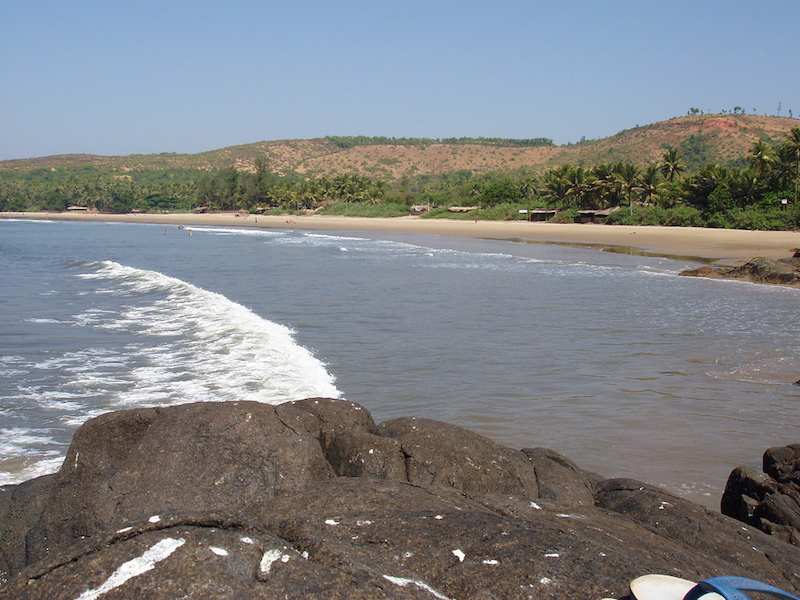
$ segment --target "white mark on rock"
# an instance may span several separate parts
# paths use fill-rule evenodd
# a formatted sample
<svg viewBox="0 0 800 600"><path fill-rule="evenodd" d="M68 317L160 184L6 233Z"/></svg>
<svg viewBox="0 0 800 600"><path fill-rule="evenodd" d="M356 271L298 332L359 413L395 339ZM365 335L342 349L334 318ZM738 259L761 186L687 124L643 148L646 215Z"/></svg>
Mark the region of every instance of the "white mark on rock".
<svg viewBox="0 0 800 600"><path fill-rule="evenodd" d="M281 558L282 554L281 550L275 549L271 549L264 553L261 560L259 565L259 569L262 573L269 574L271 570L273 563Z"/></svg>
<svg viewBox="0 0 800 600"><path fill-rule="evenodd" d="M403 553L403 557L406 558L410 558L414 556L414 553L410 551L407 551Z"/></svg>
<svg viewBox="0 0 800 600"><path fill-rule="evenodd" d="M442 520L444 517L441 515L437 515L433 518L437 520Z"/></svg>
<svg viewBox="0 0 800 600"><path fill-rule="evenodd" d="M670 502L662 501L658 507L658 510L664 510L666 506L671 506Z"/></svg>
<svg viewBox="0 0 800 600"><path fill-rule="evenodd" d="M542 508L540 505L533 501L530 501L529 506L537 510L542 510Z"/></svg>
<svg viewBox="0 0 800 600"><path fill-rule="evenodd" d="M331 526L335 526L339 525L339 522L334 519L326 519L325 522L325 524Z"/></svg>
<svg viewBox="0 0 800 600"><path fill-rule="evenodd" d="M79 453L80 455L79 451L76 451L75 455L73 468L76 469L77 469L78 465Z"/></svg>
<svg viewBox="0 0 800 600"><path fill-rule="evenodd" d="M539 580L539 582L543 585L548 585L553 582L552 581L550 578L544 577Z"/></svg>
<svg viewBox="0 0 800 600"><path fill-rule="evenodd" d="M217 547L213 546L208 547L215 555L220 556L228 556L228 551L222 548Z"/></svg>
<svg viewBox="0 0 800 600"><path fill-rule="evenodd" d="M240 541L246 544L254 544L254 541L249 537L242 537Z"/></svg>
<svg viewBox="0 0 800 600"><path fill-rule="evenodd" d="M78 596L76 600L94 600L100 596L122 585L132 578L140 575L153 569L156 564L166 559L176 550L185 543L184 539L165 538L154 545L138 557L121 564L100 587L88 590Z"/></svg>
<svg viewBox="0 0 800 600"><path fill-rule="evenodd" d="M356 525L360 527L362 526L366 526L374 524L373 523L373 521L369 520L356 520Z"/></svg>
<svg viewBox="0 0 800 600"><path fill-rule="evenodd" d="M558 513L556 516L560 518L581 519L585 518L584 517L583 515L576 514Z"/></svg>
<svg viewBox="0 0 800 600"><path fill-rule="evenodd" d="M310 559L309 558L309 554L307 551L303 551L301 554L301 557L306 560Z"/></svg>
<svg viewBox="0 0 800 600"><path fill-rule="evenodd" d="M498 565L499 563L499 561L495 559L486 559L482 561L483 564L488 565Z"/></svg>
<svg viewBox="0 0 800 600"><path fill-rule="evenodd" d="M370 449L369 452L370 455L373 455L374 453L374 449Z"/></svg>
<svg viewBox="0 0 800 600"><path fill-rule="evenodd" d="M157 523L161 520L159 515L155 515L153 516L152 516L147 520L151 523Z"/></svg>
<svg viewBox="0 0 800 600"><path fill-rule="evenodd" d="M387 575L383 575L383 577L395 585L401 587L405 587L412 585L430 594L439 600L451 600L451 599L437 591L424 582L423 581L391 576Z"/></svg>
<svg viewBox="0 0 800 600"><path fill-rule="evenodd" d="M132 527L126 527L116 531L117 534L125 533L132 530Z"/></svg>
<svg viewBox="0 0 800 600"><path fill-rule="evenodd" d="M456 556L458 558L459 562L463 562L465 558L465 556L464 552L460 549L456 549L452 551L452 554Z"/></svg>
<svg viewBox="0 0 800 600"><path fill-rule="evenodd" d="M606 553L600 552L599 555L601 557L606 557L607 555Z"/></svg>
<svg viewBox="0 0 800 600"><path fill-rule="evenodd" d="M559 558L560 555L557 553L546 553L544 556L544 557L549 558Z"/></svg>

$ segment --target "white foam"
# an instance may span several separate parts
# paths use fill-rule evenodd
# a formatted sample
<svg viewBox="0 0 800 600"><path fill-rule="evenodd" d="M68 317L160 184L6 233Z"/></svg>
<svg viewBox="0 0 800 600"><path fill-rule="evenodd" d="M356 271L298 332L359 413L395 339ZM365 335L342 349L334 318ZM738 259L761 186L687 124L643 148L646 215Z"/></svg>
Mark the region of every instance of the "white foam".
<svg viewBox="0 0 800 600"><path fill-rule="evenodd" d="M30 318L25 320L25 322L36 324L58 324L63 322L55 319L47 318Z"/></svg>
<svg viewBox="0 0 800 600"><path fill-rule="evenodd" d="M5 458L22 455L32 448L39 450L44 447L65 445L51 438L48 429L29 429L16 427L0 429L0 458ZM42 454L53 451L42 450Z"/></svg>
<svg viewBox="0 0 800 600"><path fill-rule="evenodd" d="M126 307L120 316L96 312L82 317L96 327L126 331L152 337L178 338L153 347L142 346L128 356L145 365L132 369L124 381L104 381L103 383L128 383L127 389L118 393L119 404L129 405L158 404L213 400L253 400L273 404L315 396L340 397L334 378L311 352L295 342L293 330L267 320L222 295L160 273L129 267L110 261L95 263L96 272L81 275L87 278L113 281L130 295L162 293L161 297L142 305Z"/></svg>
<svg viewBox="0 0 800 600"><path fill-rule="evenodd" d="M327 234L305 233L304 237L316 239L336 240L343 241L370 241L369 238L346 236L339 236Z"/></svg>
<svg viewBox="0 0 800 600"><path fill-rule="evenodd" d="M282 236L287 235L287 232L281 231L275 231L258 229L236 228L223 228L201 227L184 227L185 231L189 231L201 233L207 233L215 235L237 235L248 236L267 237Z"/></svg>
<svg viewBox="0 0 800 600"><path fill-rule="evenodd" d="M132 578L138 576L155 568L156 564L166 559L181 546L185 543L184 539L165 538L150 548L142 555L120 565L104 583L99 587L85 591L75 600L95 600L100 596L122 585Z"/></svg>
<svg viewBox="0 0 800 600"><path fill-rule="evenodd" d="M54 223L57 221L45 219L35 219L13 218L4 217L0 219L0 223L24 222L27 223Z"/></svg>
<svg viewBox="0 0 800 600"><path fill-rule="evenodd" d="M50 474L58 471L63 463L65 457L61 456L42 459L20 470L12 472L0 472L0 486L15 484L44 475Z"/></svg>

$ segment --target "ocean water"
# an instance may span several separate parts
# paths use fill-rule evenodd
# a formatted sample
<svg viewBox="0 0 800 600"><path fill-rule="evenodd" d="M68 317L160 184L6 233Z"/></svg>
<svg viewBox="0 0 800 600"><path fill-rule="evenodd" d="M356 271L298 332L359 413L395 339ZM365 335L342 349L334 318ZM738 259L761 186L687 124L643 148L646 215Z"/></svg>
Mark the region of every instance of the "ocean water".
<svg viewBox="0 0 800 600"><path fill-rule="evenodd" d="M74 430L91 417L110 410L196 401L247 400L275 403L317 395L346 398L366 405L378 421L405 415L430 417L466 426L514 447L548 446L562 452L587 468L608 476L629 476L658 484L711 506L716 505L729 470L740 463L756 466L765 447L800 441L800 388L791 384L800 377L800 290L676 277L688 263L560 246L435 237L255 230L122 224L0 221L0 484L13 483L58 469Z"/></svg>

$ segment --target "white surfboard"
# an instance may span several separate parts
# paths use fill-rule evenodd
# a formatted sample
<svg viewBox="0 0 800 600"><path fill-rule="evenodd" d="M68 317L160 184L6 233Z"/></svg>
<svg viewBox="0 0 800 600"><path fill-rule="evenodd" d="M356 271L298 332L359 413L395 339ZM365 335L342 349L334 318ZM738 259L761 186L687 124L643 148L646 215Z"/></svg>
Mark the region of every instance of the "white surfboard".
<svg viewBox="0 0 800 600"><path fill-rule="evenodd" d="M696 582L666 575L645 575L633 580L630 584L630 589L633 595L636 600L682 600L685 596L696 584ZM701 600L725 600L722 596L713 592L700 596Z"/></svg>

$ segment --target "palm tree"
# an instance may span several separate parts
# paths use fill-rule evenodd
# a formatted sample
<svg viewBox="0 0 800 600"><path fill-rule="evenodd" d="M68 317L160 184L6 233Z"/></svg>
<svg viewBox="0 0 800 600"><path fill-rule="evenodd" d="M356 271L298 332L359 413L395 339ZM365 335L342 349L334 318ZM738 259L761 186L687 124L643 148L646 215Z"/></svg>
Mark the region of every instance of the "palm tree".
<svg viewBox="0 0 800 600"><path fill-rule="evenodd" d="M797 173L795 179L795 202L800 204L800 128L796 127L790 131L788 143L787 144L790 151L793 151L795 158L797 169Z"/></svg>
<svg viewBox="0 0 800 600"><path fill-rule="evenodd" d="M764 178L771 168L775 161L772 150L767 144L760 140L753 144L750 154L750 159L757 176L762 179Z"/></svg>
<svg viewBox="0 0 800 600"><path fill-rule="evenodd" d="M660 167L661 172L667 180L671 182L685 170L685 167L680 158L678 151L672 147L668 147L662 156Z"/></svg>
<svg viewBox="0 0 800 600"><path fill-rule="evenodd" d="M641 189L643 196L648 204L652 204L654 198L658 192L659 178L660 172L658 166L650 163L644 170L641 175L640 180Z"/></svg>
<svg viewBox="0 0 800 600"><path fill-rule="evenodd" d="M620 182L622 190L627 200L629 206L632 212L633 206L633 192L642 189L638 186L639 174L639 169L633 163L620 163L614 167L616 175Z"/></svg>
<svg viewBox="0 0 800 600"><path fill-rule="evenodd" d="M589 188L586 175L586 171L581 165L570 169L565 179L567 184L566 197L572 200L571 204L578 208L582 208L586 194Z"/></svg>
<svg viewBox="0 0 800 600"><path fill-rule="evenodd" d="M569 166L564 166L547 171L543 177L545 197L549 200L551 204L556 205L562 204L566 198L569 186L567 181L567 177L569 170Z"/></svg>

